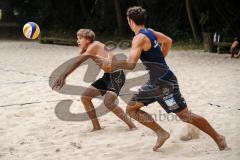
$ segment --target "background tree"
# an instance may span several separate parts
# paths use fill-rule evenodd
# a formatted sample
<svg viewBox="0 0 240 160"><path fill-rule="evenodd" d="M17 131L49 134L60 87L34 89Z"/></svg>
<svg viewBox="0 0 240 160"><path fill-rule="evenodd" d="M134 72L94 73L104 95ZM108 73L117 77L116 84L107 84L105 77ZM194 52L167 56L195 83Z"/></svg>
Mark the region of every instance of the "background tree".
<svg viewBox="0 0 240 160"><path fill-rule="evenodd" d="M194 41L197 42L198 42L200 38L199 38L197 30L197 27L193 16L192 7L191 7L192 5L191 0L185 0L187 13L188 17L191 27L194 38Z"/></svg>
<svg viewBox="0 0 240 160"><path fill-rule="evenodd" d="M125 36L130 36L132 34L127 24L126 17L126 10L131 6L140 5L147 9L148 14L147 27L150 27L160 31L170 36L176 41L181 40L188 41L193 39L197 41L201 39L202 32L220 32L224 40L231 40L239 32L240 24L240 11L236 0L193 0L195 1L187 0L183 1L177 0L129 0L125 1L119 0L73 0L69 1L47 0L11 0L5 1L0 0L0 4L6 2L13 12L16 13L14 19L21 25L29 21L35 21L40 25L42 32L51 35L51 34L47 32L55 33L59 36L66 34L73 36L79 28L91 28L97 33L98 37L111 35L111 37L117 37L122 34Z"/></svg>

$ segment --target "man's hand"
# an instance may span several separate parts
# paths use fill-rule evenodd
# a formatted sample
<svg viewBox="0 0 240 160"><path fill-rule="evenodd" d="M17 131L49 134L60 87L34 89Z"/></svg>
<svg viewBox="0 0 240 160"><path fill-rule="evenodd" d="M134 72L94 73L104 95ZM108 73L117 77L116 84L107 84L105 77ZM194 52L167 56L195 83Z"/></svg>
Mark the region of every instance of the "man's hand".
<svg viewBox="0 0 240 160"><path fill-rule="evenodd" d="M62 73L54 83L52 89L56 88L54 87L61 89L65 83L66 76L63 74Z"/></svg>
<svg viewBox="0 0 240 160"><path fill-rule="evenodd" d="M72 73L80 64L86 60L91 57L91 54L84 52L84 54L82 54L73 59L72 63L67 66L65 70L58 78L55 82L52 88L52 89L56 87L57 88L61 89L65 83L65 81L66 77Z"/></svg>
<svg viewBox="0 0 240 160"><path fill-rule="evenodd" d="M144 36L142 35L139 35L135 36L132 42L132 46L130 51L129 58L124 60L117 60L116 57L113 56L112 59L101 57L99 57L99 62L97 62L101 67L102 69L110 71L113 71L117 69L122 69L133 70L135 67L140 57L142 49L142 46L144 42L143 40Z"/></svg>

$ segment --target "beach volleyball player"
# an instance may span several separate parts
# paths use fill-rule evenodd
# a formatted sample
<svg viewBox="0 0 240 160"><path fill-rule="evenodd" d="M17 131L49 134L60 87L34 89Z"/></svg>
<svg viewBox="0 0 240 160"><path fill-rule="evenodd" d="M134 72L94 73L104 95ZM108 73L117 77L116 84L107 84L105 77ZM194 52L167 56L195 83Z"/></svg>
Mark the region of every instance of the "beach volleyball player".
<svg viewBox="0 0 240 160"><path fill-rule="evenodd" d="M90 119L91 119L93 126L93 131L99 130L101 129L92 101L93 98L100 95L104 96L104 103L106 107L110 110L118 117L126 123L131 130L136 128L135 126L127 116L121 108L114 103L121 89L125 82L125 76L124 71L120 69L112 70L104 69L104 75L99 79L92 83L84 92L81 97L81 100ZM67 67L67 68L59 77L54 83L53 87L61 88L65 83L65 79L82 63L88 59L91 59L99 64L102 58L111 58L112 54L106 49L104 44L98 41L94 41L95 34L92 30L88 29L80 29L77 33L77 42L80 49L80 54L77 58L74 63Z"/></svg>
<svg viewBox="0 0 240 160"><path fill-rule="evenodd" d="M107 68L111 68L112 70L119 69L124 69L133 70L135 67L138 60L140 59L149 72L149 81L139 89L139 92L133 96L127 107L127 112L131 117L152 130L157 134L157 141L153 149L155 151L164 144L165 141L169 138L170 134L154 121L154 119L147 113L140 109L144 106L146 106L154 102L158 102L167 113L173 112L183 121L194 125L207 134L216 142L220 150L223 150L227 148L225 137L219 134L209 123L206 119L196 114L190 112L184 99L181 95L177 79L173 72L169 68L165 60L165 59L172 45L172 40L167 36L159 32L152 29L146 28L144 24L146 19L146 10L141 7L136 6L128 9L127 12L127 17L128 23L131 29L135 34L133 39L129 57L127 60L116 61L114 59L106 61L105 59L103 66Z"/></svg>

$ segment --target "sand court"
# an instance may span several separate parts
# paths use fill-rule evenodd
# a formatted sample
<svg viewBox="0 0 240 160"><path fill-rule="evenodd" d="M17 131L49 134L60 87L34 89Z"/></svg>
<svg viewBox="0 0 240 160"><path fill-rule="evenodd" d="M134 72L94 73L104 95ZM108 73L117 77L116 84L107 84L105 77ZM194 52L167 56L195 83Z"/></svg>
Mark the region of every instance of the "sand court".
<svg viewBox="0 0 240 160"><path fill-rule="evenodd" d="M55 45L44 45L37 42L19 41L0 41L0 160L41 159L100 159L137 159L141 160L150 159L214 159L218 160L222 159L237 160L240 156L240 129L239 125L240 117L240 60L227 58L225 54L212 54L198 50L184 51L171 51L166 59L167 63L177 76L182 93L185 98L190 109L208 119L215 129L225 136L228 144L233 150L220 152L214 142L207 135L200 132L199 137L190 141L184 141L180 140L181 132L184 125L174 114L168 114L156 103L150 105L144 109L153 116L162 127L171 132L171 137L157 153L153 153L151 149L156 137L153 132L138 123L134 121L138 128L138 130L131 132L127 130L126 126L111 113L107 113L99 118L100 122L105 128L102 130L94 133L90 133L91 125L90 121L66 121L59 119L55 112L56 106L59 101L69 99L73 101L69 111L74 114L79 114L85 112L79 95L69 95L60 93L53 91L49 85L49 77L56 68L68 60L78 55L78 47ZM71 75L67 78L67 83L73 85L86 87L92 83L84 80L84 76L87 69L86 65L80 67ZM126 105L124 96L119 98L119 105L125 110ZM129 72L126 76L129 78L140 76L141 78L142 72L135 72L134 74ZM102 73L92 72L93 77L99 78ZM101 103L101 99L95 99L93 103L97 104ZM128 51L115 50L127 55ZM127 81L128 85L135 85L135 82ZM138 81L143 84L145 79L139 78ZM127 93L127 88L123 88L123 94Z"/></svg>

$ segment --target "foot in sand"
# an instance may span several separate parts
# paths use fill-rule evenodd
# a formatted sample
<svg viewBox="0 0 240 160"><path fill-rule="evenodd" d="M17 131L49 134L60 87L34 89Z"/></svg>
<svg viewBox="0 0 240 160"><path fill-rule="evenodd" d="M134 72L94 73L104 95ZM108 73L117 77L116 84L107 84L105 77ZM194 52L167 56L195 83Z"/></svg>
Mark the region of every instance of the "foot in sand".
<svg viewBox="0 0 240 160"><path fill-rule="evenodd" d="M156 145L153 147L153 151L157 151L157 149L161 147L164 143L170 136L171 135L167 132L163 132L165 133L157 133L158 138L157 139Z"/></svg>
<svg viewBox="0 0 240 160"><path fill-rule="evenodd" d="M218 146L220 151L226 150L224 151L228 150L231 150L231 148L227 146L227 144L224 136L220 135L218 140L217 143Z"/></svg>
<svg viewBox="0 0 240 160"><path fill-rule="evenodd" d="M188 141L194 139L198 139L200 135L200 130L196 127L190 124L186 124L188 125L184 126L180 134L181 134L180 136L180 140L184 141Z"/></svg>
<svg viewBox="0 0 240 160"><path fill-rule="evenodd" d="M132 126L130 127L129 125L129 130L132 131L137 130L137 127L136 126Z"/></svg>
<svg viewBox="0 0 240 160"><path fill-rule="evenodd" d="M94 128L90 131L93 132L98 131L104 129L104 126L103 128L101 127L97 128Z"/></svg>

